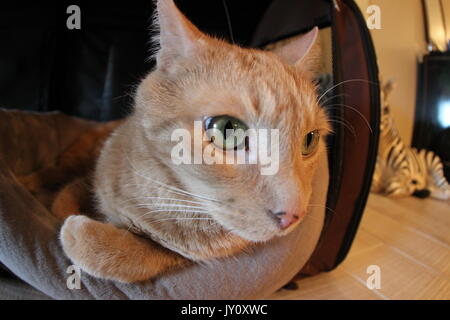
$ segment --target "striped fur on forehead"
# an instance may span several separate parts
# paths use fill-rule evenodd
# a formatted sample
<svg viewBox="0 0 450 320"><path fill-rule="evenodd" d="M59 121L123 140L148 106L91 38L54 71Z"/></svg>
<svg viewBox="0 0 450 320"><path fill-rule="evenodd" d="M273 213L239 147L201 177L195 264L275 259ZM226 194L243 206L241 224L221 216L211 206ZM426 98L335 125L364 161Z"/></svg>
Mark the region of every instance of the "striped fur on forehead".
<svg viewBox="0 0 450 320"><path fill-rule="evenodd" d="M309 73L296 70L291 66L285 64L272 53L240 48L233 46L225 46L225 48L217 47L197 62L201 65L194 66L189 77L194 83L194 90L200 86L204 86L217 91L210 91L223 95L217 90L229 92L230 97L243 97L247 105L253 108L253 112L260 117L276 118L280 114L287 112L293 108L296 112L301 107L300 112L317 112L317 96L315 86ZM193 79L192 74L196 74L196 80Z"/></svg>

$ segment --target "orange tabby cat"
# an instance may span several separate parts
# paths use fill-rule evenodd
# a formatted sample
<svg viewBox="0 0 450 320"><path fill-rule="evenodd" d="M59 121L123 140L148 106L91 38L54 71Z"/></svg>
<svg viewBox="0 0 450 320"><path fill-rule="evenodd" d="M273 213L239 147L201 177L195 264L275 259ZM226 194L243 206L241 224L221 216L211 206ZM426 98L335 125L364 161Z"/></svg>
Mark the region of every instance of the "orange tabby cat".
<svg viewBox="0 0 450 320"><path fill-rule="evenodd" d="M106 141L96 165L93 185L100 221L81 215L72 215L65 220L60 236L63 249L70 259L91 275L126 282L134 282L151 278L189 261L202 261L231 255L241 251L252 243L265 241L292 231L305 216L311 194L311 184L320 154L325 151L324 136L329 129L325 112L319 107L312 73L317 55L314 50L318 31L314 29L309 33L273 50L273 52L242 48L208 36L201 32L184 17L171 0L158 0L157 13L160 34L156 68L142 81L136 94L134 113L123 122ZM170 156L175 144L170 135L178 128L194 131L194 121L212 122L225 117L230 123L256 129L279 129L279 171L273 175L261 175L259 164L175 164ZM71 184L59 194L53 207L58 214L70 214L78 211L72 200L80 194L79 184ZM200 141L202 149L212 146L218 152L224 151L218 140ZM254 151L251 147L245 150L250 157Z"/></svg>

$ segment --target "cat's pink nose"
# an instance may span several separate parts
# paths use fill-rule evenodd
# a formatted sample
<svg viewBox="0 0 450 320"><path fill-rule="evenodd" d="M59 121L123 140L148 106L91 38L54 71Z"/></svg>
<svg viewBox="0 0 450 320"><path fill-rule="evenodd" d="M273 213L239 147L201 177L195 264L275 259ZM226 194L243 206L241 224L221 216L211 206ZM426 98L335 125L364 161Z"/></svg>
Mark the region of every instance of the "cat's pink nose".
<svg viewBox="0 0 450 320"><path fill-rule="evenodd" d="M297 221L298 221L299 217L299 216L291 212L282 211L274 212L270 210L269 209L269 213L275 218L278 223L280 228L284 231L286 229Z"/></svg>

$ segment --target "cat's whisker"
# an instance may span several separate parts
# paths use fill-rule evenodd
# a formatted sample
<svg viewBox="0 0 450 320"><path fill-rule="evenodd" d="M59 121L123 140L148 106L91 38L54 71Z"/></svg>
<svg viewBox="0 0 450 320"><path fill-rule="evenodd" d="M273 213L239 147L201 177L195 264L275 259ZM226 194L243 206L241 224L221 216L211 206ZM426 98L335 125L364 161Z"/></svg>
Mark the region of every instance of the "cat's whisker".
<svg viewBox="0 0 450 320"><path fill-rule="evenodd" d="M343 118L339 117L335 116L337 117L329 117L328 120L339 121L344 124L347 125L348 130L349 128L353 129L351 130L354 134L355 136L356 134L356 132L354 128L351 123L347 120Z"/></svg>
<svg viewBox="0 0 450 320"><path fill-rule="evenodd" d="M307 220L307 219L315 221L322 222L322 224L324 220L310 215L306 215L303 219L303 221Z"/></svg>
<svg viewBox="0 0 450 320"><path fill-rule="evenodd" d="M126 92L122 95L119 95L112 98L112 100L118 100L124 98L132 98L134 97L134 93L132 92ZM134 88L133 91L135 90Z"/></svg>
<svg viewBox="0 0 450 320"><path fill-rule="evenodd" d="M185 197L188 196L187 194L180 192L168 189L166 189L166 191L174 194L180 195ZM146 184L132 184L128 183L130 184L126 184L126 186L133 186L144 187L148 188L150 186ZM127 201L131 201L131 200L140 198L142 197L134 197L136 198L132 198L125 200ZM196 199L199 200L206 200L204 199ZM162 187L164 188L163 185ZM191 197L193 197L192 195ZM188 201L187 199L186 201ZM216 201L218 201L217 199Z"/></svg>
<svg viewBox="0 0 450 320"><path fill-rule="evenodd" d="M222 0L223 6L225 11L225 15L226 17L229 30L229 35L232 43L235 44L235 42L232 25L231 23L231 19L228 8L226 1L227 0Z"/></svg>
<svg viewBox="0 0 450 320"><path fill-rule="evenodd" d="M377 83L363 79L349 79L351 80L346 80L334 85L326 90L318 99L318 103L321 103L321 101L326 95L329 92L337 87L346 83L353 82L364 82L369 83L374 85L378 85ZM350 109L358 113L365 122L371 132L372 133L374 132L373 131L366 117L359 111L355 108L348 105L342 104L333 104L338 106L340 106L339 105ZM334 98L341 96L348 96L348 94L338 94L327 98L326 100L322 102L324 108L327 109L329 106L326 105L326 102ZM355 133L352 134L356 137ZM349 130L354 132L354 128L353 130ZM332 106L334 105L329 105Z"/></svg>
<svg viewBox="0 0 450 320"><path fill-rule="evenodd" d="M173 208L155 207L151 208L145 207L139 207L142 209L151 209L151 211L146 212L138 217L142 218L151 214L160 212L161 213L167 213L168 215L173 214L181 215L186 214L195 214L207 216L210 216L209 211L205 210L198 209L178 208Z"/></svg>
<svg viewBox="0 0 450 320"><path fill-rule="evenodd" d="M169 190L173 191L173 193L180 193L185 195L189 195L195 198L200 199L206 200L219 203L223 203L217 199L213 199L202 195L192 193L182 189L172 186L168 185L164 183L153 179L140 173L132 164L128 157L127 156L128 161L134 172L136 174L149 181L166 188L168 190Z"/></svg>
<svg viewBox="0 0 450 320"><path fill-rule="evenodd" d="M322 107L327 107L326 103L331 100L338 97L349 97L349 95L347 94L342 93L340 94L333 95L327 98L323 101L321 103Z"/></svg>
<svg viewBox="0 0 450 320"><path fill-rule="evenodd" d="M184 203L168 202L155 201L153 202L144 202L135 204L131 204L125 207L126 208L134 207L139 206L160 206L175 207L200 208L204 209L204 207L202 206L194 206L190 204L200 205L204 205L205 203L185 200L187 201L181 201L181 199L166 198L150 197L151 198L153 198L166 201L169 200L173 200L182 202ZM135 197L137 198L127 200L122 202L121 204L125 204L130 202L132 200L137 202L137 200L148 200L149 198L147 197Z"/></svg>
<svg viewBox="0 0 450 320"><path fill-rule="evenodd" d="M159 197L146 196L144 197L133 197L126 200L121 203L122 204L134 200L155 200L174 201L186 203L199 204L204 204L204 202L188 200L175 198Z"/></svg>
<svg viewBox="0 0 450 320"><path fill-rule="evenodd" d="M171 204L173 203L165 204L152 203L150 204L139 204L134 207L143 208L147 208L154 205L154 209L139 216L139 219L143 218L153 213L162 212L167 212L168 214L172 213L181 214L185 213L190 215L194 214L195 215L206 216L209 218L193 218L195 217L188 218L184 217L180 217L166 218L169 220L183 220L190 219L195 220L193 219L200 220L215 220L210 218L209 211L205 209L202 211L203 207L199 207L183 205ZM180 199L168 198L152 197L148 198L154 198L174 200L182 200ZM127 230L128 231L134 226L131 222ZM168 209L160 205L169 205ZM158 219L161 221L167 219ZM158 221L157 219L151 222L153 222ZM213 225L218 224L215 222Z"/></svg>
<svg viewBox="0 0 450 320"><path fill-rule="evenodd" d="M185 208L202 209L206 210L204 207L200 206L195 206L170 203L140 203L142 204L137 204L136 207L143 207L154 206L170 208L170 207L179 208Z"/></svg>
<svg viewBox="0 0 450 320"><path fill-rule="evenodd" d="M157 208L152 209L154 210L147 211L141 215L140 214L139 218L143 218L149 215L160 212L164 212L168 214L175 213L176 213L178 217L184 213L187 214L191 215L195 215L196 214L201 216L201 215L205 216L205 215L210 217L209 212L205 210L206 211L201 211L197 209L171 209ZM176 218L174 217L174 219L178 219Z"/></svg>
<svg viewBox="0 0 450 320"><path fill-rule="evenodd" d="M178 210L185 209L196 210L199 212L201 212L208 213L209 211L202 207L192 206L167 206L156 204L140 204L132 207L139 208L159 209L162 209L163 212L164 211L172 212L175 211L171 209L180 209Z"/></svg>
<svg viewBox="0 0 450 320"><path fill-rule="evenodd" d="M364 121L368 127L371 133L373 133L372 127L371 127L369 122L365 116L358 110L355 108L345 104L333 104L326 106L326 108L335 106L338 107L340 106L348 108L352 110L358 114ZM331 109L335 109L333 108L328 108Z"/></svg>
<svg viewBox="0 0 450 320"><path fill-rule="evenodd" d="M343 117L341 117L337 115L332 115L334 116L330 116L327 118L334 120L339 120L346 123L346 124L351 125L351 124L348 120Z"/></svg>
<svg viewBox="0 0 450 320"><path fill-rule="evenodd" d="M224 203L221 201L217 200L208 198L190 193L179 192L174 190L166 190L168 191L175 194L182 195L191 195L192 197L197 199L211 201L211 202Z"/></svg>
<svg viewBox="0 0 450 320"><path fill-rule="evenodd" d="M152 206L156 209L163 209L169 213L175 208L181 209L179 208L192 209L199 212L197 214L209 215L209 211L204 208L205 207L191 206L182 204L172 203L162 203L157 201L153 203L140 203L126 207L147 208ZM209 203L206 201L194 201L182 199L175 198L159 197L154 197L148 196L150 197L133 197L121 203L125 203L130 201L139 199L140 200L144 199L148 199L176 201L201 205L206 205ZM186 212L186 210L182 210L179 212ZM139 184L140 187L145 185ZM187 195L181 194L185 197ZM163 207L167 205L169 207ZM140 217L147 215L145 214ZM167 190L170 191L172 190Z"/></svg>
<svg viewBox="0 0 450 320"><path fill-rule="evenodd" d="M329 207L324 205L318 204L309 204L311 205L307 205L307 207L321 207L331 211L333 214L337 214L337 212Z"/></svg>
<svg viewBox="0 0 450 320"><path fill-rule="evenodd" d="M166 221L175 221L173 222L180 221L186 221L184 220L193 221L215 221L214 219L210 218L167 218L165 219L160 219L152 220L152 223L154 223Z"/></svg>
<svg viewBox="0 0 450 320"><path fill-rule="evenodd" d="M158 209L152 210L146 213L149 214L159 212L164 212L171 213L175 212L190 213L208 213L208 211L207 210L201 211L203 210L194 210L176 209L169 209L160 208L162 209Z"/></svg>
<svg viewBox="0 0 450 320"><path fill-rule="evenodd" d="M353 127L350 126L341 120L332 119L328 119L329 122L334 122L344 125L344 127L345 127L352 133L355 138L356 138L356 132Z"/></svg>
<svg viewBox="0 0 450 320"><path fill-rule="evenodd" d="M377 83L364 79L348 79L350 80L345 80L340 82L335 85L334 85L329 88L323 93L321 95L318 99L318 103L320 103L321 99L323 99L326 95L327 93L341 85L352 82L363 82L368 83L374 85L378 85Z"/></svg>

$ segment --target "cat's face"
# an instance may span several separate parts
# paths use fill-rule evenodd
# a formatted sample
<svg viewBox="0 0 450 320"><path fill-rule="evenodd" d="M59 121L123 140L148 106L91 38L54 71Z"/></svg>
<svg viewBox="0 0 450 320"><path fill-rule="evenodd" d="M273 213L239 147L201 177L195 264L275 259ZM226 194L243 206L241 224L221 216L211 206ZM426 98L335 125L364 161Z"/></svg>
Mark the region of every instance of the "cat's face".
<svg viewBox="0 0 450 320"><path fill-rule="evenodd" d="M325 151L324 136L329 129L325 112L318 106L316 93L306 57L316 37L316 30L291 48L281 50L279 55L265 51L245 49L203 35L179 13L171 1L160 1L158 5L161 31L161 47L157 59L157 68L141 83L136 98L137 109L136 113L156 154L170 168L180 187L194 195L191 199L219 224L243 238L253 241L264 241L292 230L305 216L308 209L314 175L320 154ZM249 159L257 158L259 146L248 140L239 146L249 158L245 164L204 164L174 164L172 152L181 141L170 141L175 130L185 129L193 139L180 144L189 149L194 160L195 142L203 153L207 149L226 157L236 152L233 147L227 148L225 138L220 141L215 138L205 141L194 133L194 121L202 125L202 135L208 127L216 127L219 131L234 126L258 130L263 129L277 130L279 145L270 153L274 170L268 174L262 174L261 163L249 164Z"/></svg>

